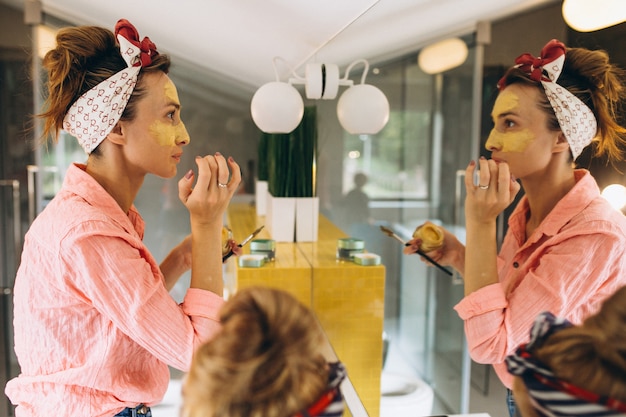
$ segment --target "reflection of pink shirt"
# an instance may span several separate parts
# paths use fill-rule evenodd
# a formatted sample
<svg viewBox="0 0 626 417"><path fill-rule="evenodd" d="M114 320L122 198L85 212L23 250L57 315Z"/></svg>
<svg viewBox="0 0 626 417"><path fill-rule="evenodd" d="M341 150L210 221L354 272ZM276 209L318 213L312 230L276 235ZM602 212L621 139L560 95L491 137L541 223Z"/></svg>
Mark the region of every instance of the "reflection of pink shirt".
<svg viewBox="0 0 626 417"><path fill-rule="evenodd" d="M598 310L602 301L626 283L626 217L614 209L601 197L596 182L586 170L575 170L577 184L555 207L526 241L525 234L526 220L529 208L526 196L521 200L509 219L509 228L498 257L498 268L500 283L487 286L468 295L454 307L465 323L465 331L472 358L479 363L491 363L504 385L510 388L513 378L507 371L503 362L506 355L511 354L518 345L529 341L529 332L536 317L545 310L576 323Z"/></svg>
<svg viewBox="0 0 626 417"><path fill-rule="evenodd" d="M161 400L168 386L169 366L183 370L188 370L194 349L218 329L218 311L224 302L222 298L205 290L189 289L181 305L177 305L166 289L158 264L142 242L144 223L134 206L126 216L111 196L79 165L69 167L62 189L33 223L27 235L15 284L15 348L21 368L21 375L7 383L6 394L17 407L17 416L112 416L126 407L134 407L141 403L153 405Z"/></svg>

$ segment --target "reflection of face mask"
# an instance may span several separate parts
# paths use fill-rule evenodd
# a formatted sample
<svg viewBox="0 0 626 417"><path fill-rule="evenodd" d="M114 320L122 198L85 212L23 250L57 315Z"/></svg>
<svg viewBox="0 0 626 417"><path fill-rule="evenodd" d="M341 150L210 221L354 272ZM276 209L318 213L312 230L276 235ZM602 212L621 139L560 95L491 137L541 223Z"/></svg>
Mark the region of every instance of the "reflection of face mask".
<svg viewBox="0 0 626 417"><path fill-rule="evenodd" d="M188 133L182 120L174 125L166 123L160 120L156 120L150 127L150 132L157 142L162 146L173 146L179 143L184 142L189 143L190 139ZM165 85L164 88L165 95L169 102L180 104L176 88L171 80L168 80Z"/></svg>
<svg viewBox="0 0 626 417"><path fill-rule="evenodd" d="M494 128L490 133L485 146L488 150L493 148L503 152L523 152L535 138L534 134L529 129L517 130L510 132L502 132ZM517 95L504 89L499 95L494 105L492 113L492 117L495 122L501 121L500 116L510 113L518 109L519 103L519 99ZM504 115L502 119L507 118Z"/></svg>

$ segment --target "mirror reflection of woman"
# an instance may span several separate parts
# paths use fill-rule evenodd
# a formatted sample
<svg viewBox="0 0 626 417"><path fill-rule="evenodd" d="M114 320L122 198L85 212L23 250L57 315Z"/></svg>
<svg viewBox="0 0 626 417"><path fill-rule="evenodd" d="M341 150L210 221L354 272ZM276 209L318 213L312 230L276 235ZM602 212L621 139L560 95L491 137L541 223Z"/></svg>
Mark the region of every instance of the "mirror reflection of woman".
<svg viewBox="0 0 626 417"><path fill-rule="evenodd" d="M466 297L454 307L465 323L465 331L472 358L478 362L492 364L505 387L511 388L513 377L507 372L504 360L518 345L528 340L528 331L537 315L546 310L577 324L597 310L603 300L626 282L626 218L601 197L596 182L587 170L575 168L575 161L585 147L592 145L595 156L606 156L613 161L621 161L626 131L616 120L616 112L624 97L623 72L611 64L606 52L567 47L553 39L543 49L539 57L522 54L499 82L499 94L491 112L494 125L485 145L492 157L470 162L466 170L465 185L466 246L446 230L443 248L427 254L437 262L454 267L463 277ZM509 218L508 230L499 252L496 240L496 218L514 199L520 188L520 181L525 193ZM414 239L404 253L414 253L421 241ZM514 415L514 403L509 389L509 412ZM472 180L478 168L477 183Z"/></svg>
<svg viewBox="0 0 626 417"><path fill-rule="evenodd" d="M73 164L67 171L63 187L32 224L26 236L21 262L15 283L15 349L21 369L20 375L7 384L6 393L16 406L16 416L122 416L151 415L150 405L160 402L169 384L169 366L187 371L195 348L212 336L219 328L218 312L222 305L222 217L240 182L240 168L234 160L218 154L195 158L197 174L190 168L178 182L178 194L189 213L192 234L177 245L159 265L142 241L145 225L133 203L147 173L166 178L176 177L182 153L190 138L181 119L181 107L176 88L168 76L170 58L159 53L149 38L141 39L132 24L122 18L116 26L115 34L106 29L88 26L60 29L56 46L42 61L48 72L48 99L44 114L46 133L57 137L62 128L76 137L88 156L86 164ZM181 275L191 268L191 284L180 306L168 293Z"/></svg>

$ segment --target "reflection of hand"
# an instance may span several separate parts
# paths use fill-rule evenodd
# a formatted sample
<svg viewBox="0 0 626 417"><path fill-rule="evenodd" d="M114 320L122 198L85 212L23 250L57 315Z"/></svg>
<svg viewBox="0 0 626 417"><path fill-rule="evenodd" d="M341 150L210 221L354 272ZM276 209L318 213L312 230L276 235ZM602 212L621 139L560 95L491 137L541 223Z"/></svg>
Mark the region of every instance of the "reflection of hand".
<svg viewBox="0 0 626 417"><path fill-rule="evenodd" d="M243 254L243 250L241 246L234 240L233 239L229 239L227 243L228 248L223 255L223 263L224 262L226 262L232 255L239 256ZM228 256L225 260L224 258L227 254ZM232 252L231 256L229 254Z"/></svg>
<svg viewBox="0 0 626 417"><path fill-rule="evenodd" d="M466 191L465 210L466 222L474 222L478 224L493 222L502 211L512 203L521 186L510 173L509 167L506 162L498 162L481 157L479 161L479 173L478 186L474 184L473 180L476 167L476 163L472 160L466 169L465 181Z"/></svg>
<svg viewBox="0 0 626 417"><path fill-rule="evenodd" d="M437 249L424 253L435 261L443 266L451 266L459 271L463 270L465 248L463 244L457 239L455 235L444 228L440 227L444 235L442 245ZM407 242L407 246L403 249L403 253L408 255L412 254L416 254L423 242L421 238L413 238ZM433 266L429 261L422 257L421 260L431 266Z"/></svg>

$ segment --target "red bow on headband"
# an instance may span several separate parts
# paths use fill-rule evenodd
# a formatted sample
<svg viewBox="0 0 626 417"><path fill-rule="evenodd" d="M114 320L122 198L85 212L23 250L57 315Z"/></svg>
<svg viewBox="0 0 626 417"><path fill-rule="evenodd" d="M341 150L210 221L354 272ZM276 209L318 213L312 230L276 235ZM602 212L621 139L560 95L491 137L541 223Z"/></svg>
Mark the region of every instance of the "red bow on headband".
<svg viewBox="0 0 626 417"><path fill-rule="evenodd" d="M115 27L115 35L117 39L118 33L134 45L140 48L141 52L139 57L140 59L140 65L143 67L152 63L152 57L158 55L158 51L156 50L156 46L148 37L144 37L143 40L139 41L139 34L135 27L126 19L119 19Z"/></svg>
<svg viewBox="0 0 626 417"><path fill-rule="evenodd" d="M540 55L538 58L529 53L525 53L517 57L515 61L516 67L529 74L531 79L538 82L543 81L551 81L548 77L543 74L543 70L544 66L552 62L556 59L565 54L566 48L564 44L556 39L551 39L542 49ZM498 86L501 89L505 87L504 78L499 81Z"/></svg>

